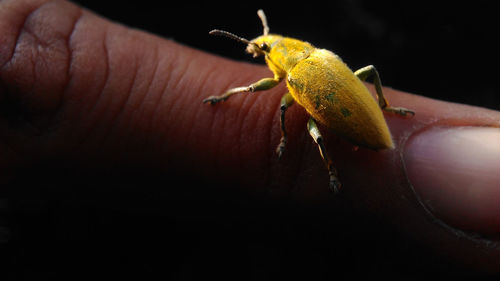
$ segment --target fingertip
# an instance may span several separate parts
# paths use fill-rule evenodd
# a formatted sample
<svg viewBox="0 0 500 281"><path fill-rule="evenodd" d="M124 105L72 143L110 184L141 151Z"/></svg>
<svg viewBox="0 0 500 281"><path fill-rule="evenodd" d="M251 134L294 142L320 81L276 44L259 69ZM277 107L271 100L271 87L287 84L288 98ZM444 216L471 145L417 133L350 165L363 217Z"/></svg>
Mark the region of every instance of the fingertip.
<svg viewBox="0 0 500 281"><path fill-rule="evenodd" d="M448 224L460 229L488 235L497 234L500 230L500 200L500 185L500 150L498 144L500 140L500 129L489 127L444 127L436 126L419 133L410 139L404 150L404 158L410 182L425 206L436 216Z"/></svg>

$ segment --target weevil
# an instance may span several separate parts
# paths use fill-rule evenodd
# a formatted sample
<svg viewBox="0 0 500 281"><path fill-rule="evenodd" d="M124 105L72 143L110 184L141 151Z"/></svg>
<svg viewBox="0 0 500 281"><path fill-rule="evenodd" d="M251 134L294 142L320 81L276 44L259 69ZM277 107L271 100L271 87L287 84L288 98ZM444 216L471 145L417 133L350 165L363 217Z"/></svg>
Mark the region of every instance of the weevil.
<svg viewBox="0 0 500 281"><path fill-rule="evenodd" d="M257 13L263 25L263 35L249 41L230 32L214 29L208 34L225 36L247 45L246 52L256 57L264 56L267 65L275 76L271 78L264 78L247 86L233 88L218 96L209 96L202 102L214 104L226 100L236 93L253 92L271 89L285 79L288 90L281 98L280 107L280 118L281 138L276 150L279 159L283 156L287 140L287 132L285 126L285 114L288 108L296 102L304 108L310 116L306 126L309 133L318 146L320 154L329 172L329 187L336 193L340 190L341 185L331 159L327 152L323 138L317 126L317 121L357 146L361 146L375 150L390 149L394 147L393 140L381 110L403 116L415 115L414 111L400 107L391 107L384 96L380 77L375 67L370 65L353 72L338 56L329 50L317 48L307 42L275 34L270 34L266 16L260 9ZM368 77L373 77L377 101L363 83Z"/></svg>

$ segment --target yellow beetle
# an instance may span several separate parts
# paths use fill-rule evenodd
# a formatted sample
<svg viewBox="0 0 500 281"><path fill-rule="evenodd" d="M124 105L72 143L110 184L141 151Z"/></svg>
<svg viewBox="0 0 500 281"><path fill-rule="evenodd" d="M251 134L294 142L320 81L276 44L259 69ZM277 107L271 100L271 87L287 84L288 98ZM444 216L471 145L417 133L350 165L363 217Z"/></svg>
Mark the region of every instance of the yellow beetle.
<svg viewBox="0 0 500 281"><path fill-rule="evenodd" d="M354 144L376 150L393 148L393 141L381 110L394 113L402 116L415 115L414 111L404 108L390 106L383 94L380 77L374 66L367 66L354 72L334 53L324 49L317 49L309 43L295 39L269 33L269 29L264 12L259 9L258 14L262 22L264 29L263 35L250 41L246 39L222 30L212 30L209 34L225 36L241 42L247 44L246 51L256 57L263 55L268 66L273 73L275 77L262 79L248 86L232 88L220 96L210 96L202 101L213 104L225 100L234 94L244 92L252 92L270 89L285 79L289 91L281 98L281 125L282 137L276 151L280 159L284 151L287 140L285 125L285 112L295 101L307 110L310 116L307 126L309 133L317 144L330 176L329 186L334 192L338 192L341 186L331 160L326 151L322 136L317 127L316 120ZM378 100L378 104L363 83L369 76L373 76Z"/></svg>

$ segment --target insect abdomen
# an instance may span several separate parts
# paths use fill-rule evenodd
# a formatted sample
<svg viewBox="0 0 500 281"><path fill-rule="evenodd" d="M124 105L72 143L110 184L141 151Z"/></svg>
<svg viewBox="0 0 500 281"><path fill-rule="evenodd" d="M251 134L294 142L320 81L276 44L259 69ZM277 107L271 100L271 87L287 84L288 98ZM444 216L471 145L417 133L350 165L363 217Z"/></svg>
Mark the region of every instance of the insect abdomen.
<svg viewBox="0 0 500 281"><path fill-rule="evenodd" d="M297 63L293 69L288 73L287 84L291 94L298 103L303 106L312 117L337 133L358 145L364 146L375 150L393 147L392 139L380 107L366 87L342 61L339 57L327 50L316 49L309 57Z"/></svg>

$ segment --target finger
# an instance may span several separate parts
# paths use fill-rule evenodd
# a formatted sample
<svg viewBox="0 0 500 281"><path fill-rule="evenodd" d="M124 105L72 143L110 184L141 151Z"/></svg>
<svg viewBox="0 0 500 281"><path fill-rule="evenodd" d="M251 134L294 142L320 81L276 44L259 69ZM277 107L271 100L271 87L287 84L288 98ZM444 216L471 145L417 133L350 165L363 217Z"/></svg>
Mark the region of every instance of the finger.
<svg viewBox="0 0 500 281"><path fill-rule="evenodd" d="M355 192L352 196L359 208L393 219L395 224L401 226L420 241L430 244L437 243L439 251L474 267L494 269L500 260L496 249L498 226L497 192L498 188L498 146L491 143L497 143L500 121L499 112L476 107L439 101L404 93L387 88L385 90L392 105L402 106L415 110L416 114L412 119L406 119L386 114L396 145L396 150L373 153L362 149L353 154L347 149L340 151L347 160L348 165L338 171L344 170L347 177L343 181L352 181L351 192L346 187L346 193Z"/></svg>
<svg viewBox="0 0 500 281"><path fill-rule="evenodd" d="M411 96L405 100L401 101L419 108L419 115L411 123L411 127L404 128L404 124L398 122L399 127L394 125L393 130L403 130L406 135L401 141L401 149L402 157L410 183L420 197L426 208L448 223L460 229L480 233L485 236L495 236L500 229L498 223L500 211L497 204L499 175L499 153L497 143L499 139L500 129L500 112L470 106L441 102L424 98L417 99Z"/></svg>
<svg viewBox="0 0 500 281"><path fill-rule="evenodd" d="M162 161L159 165L168 166L167 158L176 159L180 150L184 159L196 159L195 163L200 163L200 168L209 162L217 162L224 153L209 155L213 151L235 141L238 148L240 140L227 138L217 139L219 131L224 127L225 117L202 105L200 101L208 95L221 92L229 86L243 84L269 74L263 68L241 63L235 63L180 46L145 33L132 30L104 20L65 1L2 1L2 34L8 34L3 38L1 63L2 93L6 100L4 108L19 109L4 111L4 143L19 155L29 155L29 159L53 154L66 155L70 152L76 157L97 157L113 161L117 156L129 162L140 161ZM228 136L236 135L240 130L229 121L226 126ZM10 126L14 114L23 115L19 120L26 126ZM238 74L227 78L218 74L223 70L237 70ZM261 149L255 158L261 160L265 155ZM250 145L242 138L246 147L258 149L258 145ZM261 161L248 161L257 167ZM229 161L239 162L240 156ZM268 131L267 125L260 129ZM269 114L266 119L275 118ZM244 125L251 125L252 119Z"/></svg>
<svg viewBox="0 0 500 281"><path fill-rule="evenodd" d="M417 111L415 118L408 120L387 115L397 150L378 152L362 149L354 152L351 144L335 136L334 132L323 132L344 187L343 205L328 195L328 176L317 150L305 129L307 114L297 105L287 112L288 143L286 153L279 162L274 152L279 140L279 100L285 90L283 85L262 93L242 94L216 106L203 105L201 101L208 96L222 93L229 88L248 85L265 77L271 77L271 73L263 67L229 61L181 46L104 20L67 2L17 1L1 1L0 30L4 35L2 45L1 62L2 96L19 111L3 111L2 128L4 144L25 160L36 155L40 158L57 155L98 165L131 163L159 167L174 177L198 177L207 182L213 182L277 196L292 194L296 200L328 207L332 213L346 206L393 221L409 234L416 235L430 245L438 241L444 242L437 249L445 249L452 256L487 266L496 265L499 253L480 239L456 240L457 233L431 219L436 214L429 214L412 188L419 184L410 178L418 172L418 164L405 164L417 157L419 149L411 148L414 134L420 129L438 124L453 126L466 124L478 126L497 124L498 116L490 111L434 101L389 90L388 98L392 105L405 107ZM12 126L12 114L22 115L21 121L24 126Z"/></svg>

